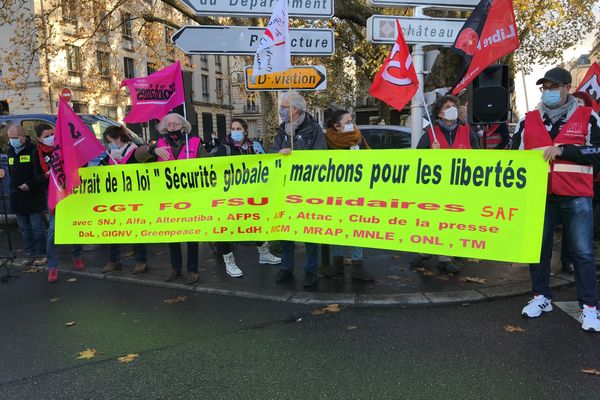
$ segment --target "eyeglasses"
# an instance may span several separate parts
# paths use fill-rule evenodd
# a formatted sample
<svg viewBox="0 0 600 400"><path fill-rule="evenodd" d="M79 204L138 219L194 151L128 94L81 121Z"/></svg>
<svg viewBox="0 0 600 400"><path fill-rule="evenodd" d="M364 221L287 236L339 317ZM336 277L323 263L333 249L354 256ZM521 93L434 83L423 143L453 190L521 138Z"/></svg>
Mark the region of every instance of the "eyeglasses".
<svg viewBox="0 0 600 400"><path fill-rule="evenodd" d="M556 85L555 85L544 87L545 86L539 87L540 92L544 92L544 91L560 89L562 87L566 85L560 84Z"/></svg>

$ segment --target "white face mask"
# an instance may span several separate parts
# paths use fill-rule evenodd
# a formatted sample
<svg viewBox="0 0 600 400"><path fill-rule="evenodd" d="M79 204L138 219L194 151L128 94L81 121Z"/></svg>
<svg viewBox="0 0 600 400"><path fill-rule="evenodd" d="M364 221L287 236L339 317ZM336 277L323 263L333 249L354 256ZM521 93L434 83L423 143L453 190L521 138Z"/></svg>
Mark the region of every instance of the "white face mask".
<svg viewBox="0 0 600 400"><path fill-rule="evenodd" d="M449 121L453 121L457 120L458 116L458 110L456 107L452 106L445 110L443 118Z"/></svg>
<svg viewBox="0 0 600 400"><path fill-rule="evenodd" d="M354 124L352 123L348 123L343 126L343 128L342 132L353 132L354 130Z"/></svg>
<svg viewBox="0 0 600 400"><path fill-rule="evenodd" d="M46 137L42 139L41 140L44 145L49 146L53 146L54 144L54 135L52 135L47 137Z"/></svg>

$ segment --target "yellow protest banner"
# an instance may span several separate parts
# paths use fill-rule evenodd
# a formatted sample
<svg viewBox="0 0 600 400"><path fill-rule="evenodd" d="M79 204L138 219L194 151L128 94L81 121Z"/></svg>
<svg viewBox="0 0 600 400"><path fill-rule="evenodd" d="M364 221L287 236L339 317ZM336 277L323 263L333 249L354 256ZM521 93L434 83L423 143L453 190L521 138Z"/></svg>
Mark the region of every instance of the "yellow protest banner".
<svg viewBox="0 0 600 400"><path fill-rule="evenodd" d="M57 209L56 243L145 243L159 242L289 240L368 247L526 263L539 261L546 193L547 167L541 152L529 151L441 150L366 150L362 151L295 151L289 157L275 154L212 158L80 169L82 184L75 193L60 202Z"/></svg>

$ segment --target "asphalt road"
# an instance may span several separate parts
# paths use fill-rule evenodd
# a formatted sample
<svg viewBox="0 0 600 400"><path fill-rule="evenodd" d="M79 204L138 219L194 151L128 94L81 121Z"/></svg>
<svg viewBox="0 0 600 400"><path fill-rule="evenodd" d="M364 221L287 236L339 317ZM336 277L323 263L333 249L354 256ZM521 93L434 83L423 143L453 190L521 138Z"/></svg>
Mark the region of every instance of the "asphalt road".
<svg viewBox="0 0 600 400"><path fill-rule="evenodd" d="M317 307L178 292L167 289L79 278L75 281L49 285L42 273L25 274L8 284L0 284L0 399L426 399L600 399L600 377L582 373L580 369L593 368L600 370L600 336L583 332L575 320L559 309L537 320L523 320L518 313L527 299L521 297L471 305L411 308L342 308L338 313L310 314ZM97 357L87 360L76 359L80 352L88 348L97 349ZM137 359L127 364L118 363L117 358L130 353L140 354ZM506 324L520 325L525 332L510 333L503 330ZM573 289L560 292L557 297L573 300ZM163 301L189 295L185 301L169 305ZM64 324L75 321L70 328Z"/></svg>

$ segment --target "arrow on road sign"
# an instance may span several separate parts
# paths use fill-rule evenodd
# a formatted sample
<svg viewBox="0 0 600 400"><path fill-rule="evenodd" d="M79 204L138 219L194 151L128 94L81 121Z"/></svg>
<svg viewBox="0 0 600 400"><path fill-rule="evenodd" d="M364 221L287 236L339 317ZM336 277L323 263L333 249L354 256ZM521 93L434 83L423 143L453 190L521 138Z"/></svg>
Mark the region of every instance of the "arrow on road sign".
<svg viewBox="0 0 600 400"><path fill-rule="evenodd" d="M201 25L203 26L184 26L171 37L174 44L187 54L216 54L239 55L254 55L265 28L254 27ZM325 56L334 54L334 34L332 29L306 28L290 28L291 55Z"/></svg>
<svg viewBox="0 0 600 400"><path fill-rule="evenodd" d="M258 76L252 76L253 67L246 67L245 72L245 77L246 89L252 91L286 90L290 89L297 90L323 90L327 88L326 71L325 66L294 66L288 71L269 74Z"/></svg>

